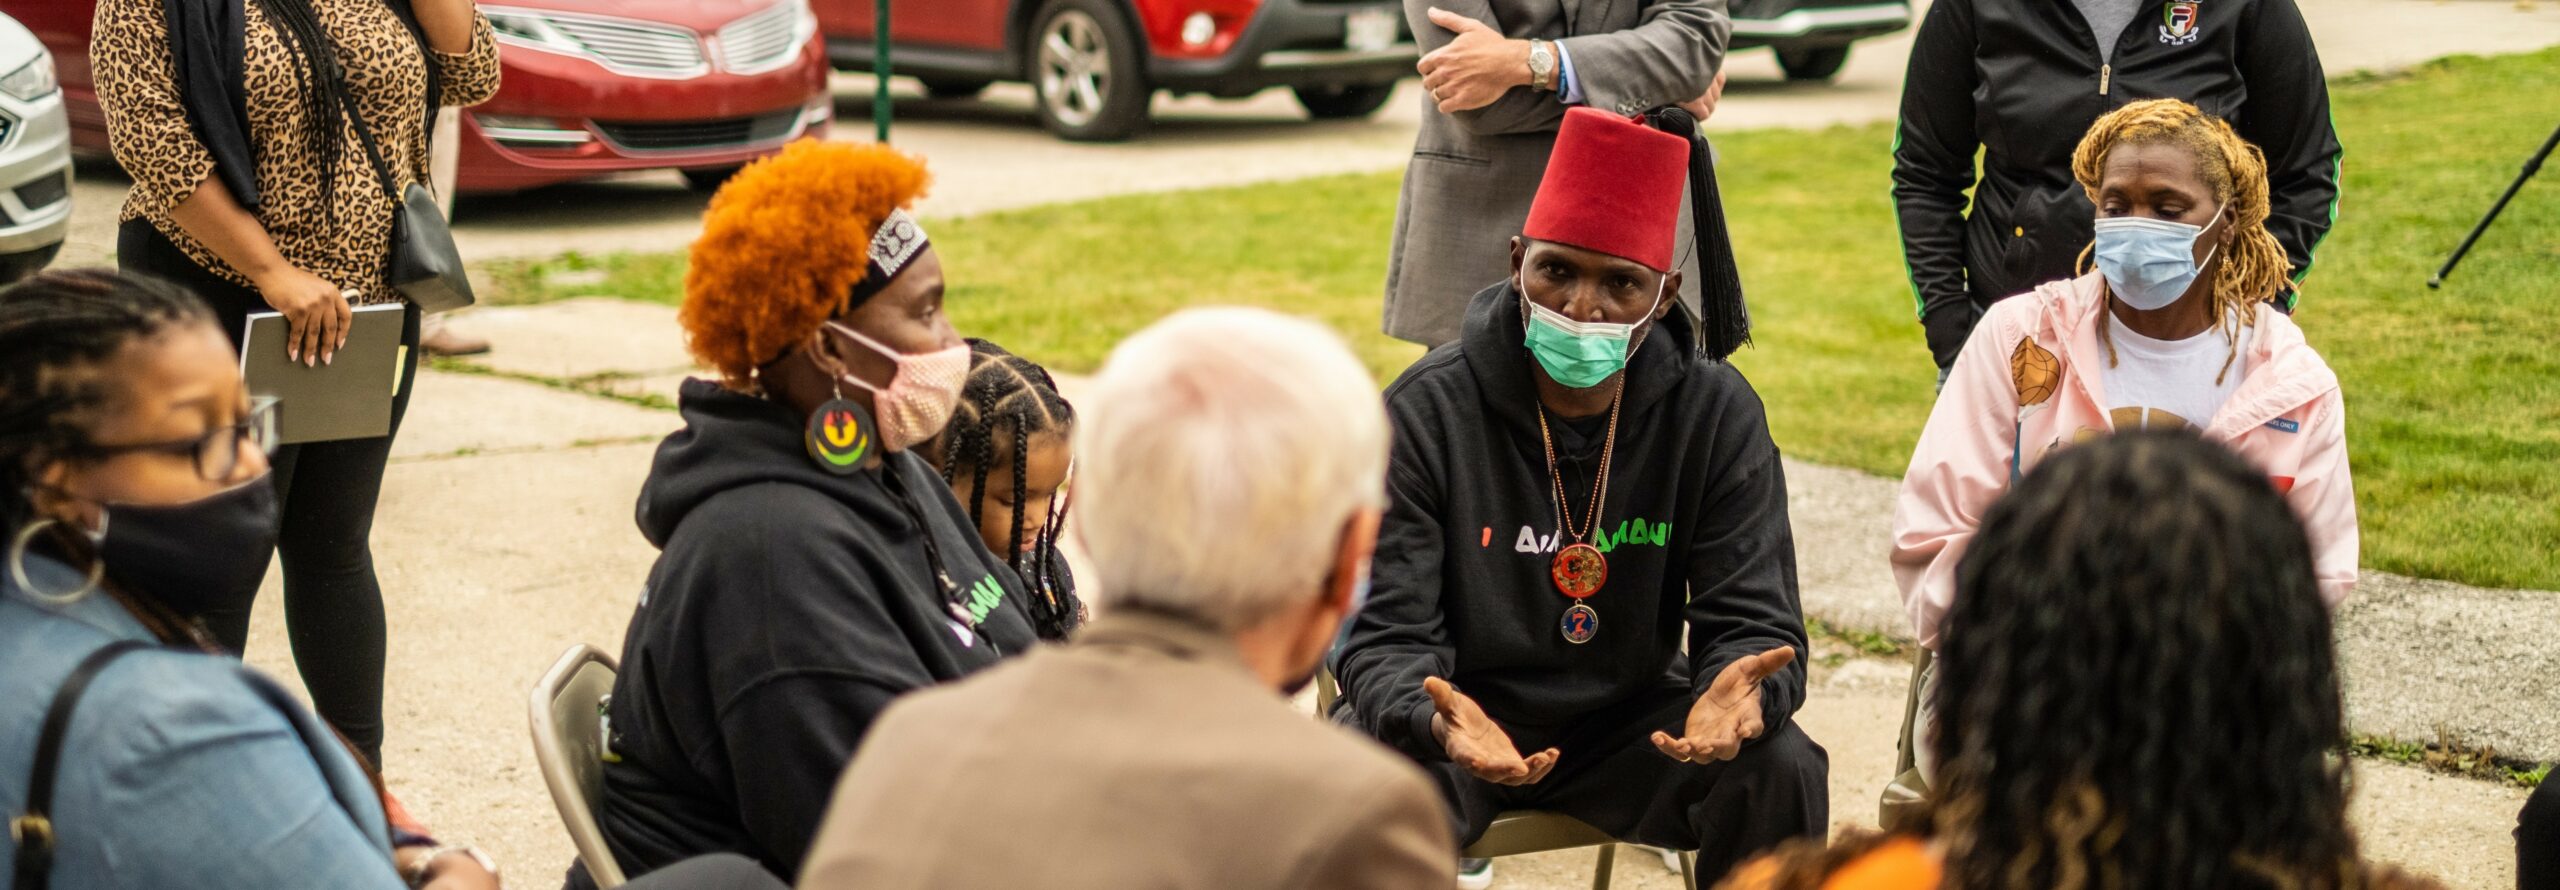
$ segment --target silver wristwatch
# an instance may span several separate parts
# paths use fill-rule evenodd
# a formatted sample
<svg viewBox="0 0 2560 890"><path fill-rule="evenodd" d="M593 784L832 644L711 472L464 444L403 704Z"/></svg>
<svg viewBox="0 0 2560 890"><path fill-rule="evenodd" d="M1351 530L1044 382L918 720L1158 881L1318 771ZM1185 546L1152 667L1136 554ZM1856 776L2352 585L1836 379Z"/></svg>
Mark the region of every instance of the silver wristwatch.
<svg viewBox="0 0 2560 890"><path fill-rule="evenodd" d="M1529 57L1528 62L1531 75L1531 85L1537 90L1550 91L1556 90L1557 61L1553 43L1548 41L1530 40L1529 45Z"/></svg>

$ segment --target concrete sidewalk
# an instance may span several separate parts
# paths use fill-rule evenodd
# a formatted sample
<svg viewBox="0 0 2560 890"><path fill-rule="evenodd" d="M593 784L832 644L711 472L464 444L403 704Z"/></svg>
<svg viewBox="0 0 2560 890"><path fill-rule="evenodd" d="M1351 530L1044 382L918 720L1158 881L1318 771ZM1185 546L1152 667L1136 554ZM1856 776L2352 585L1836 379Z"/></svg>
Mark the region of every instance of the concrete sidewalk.
<svg viewBox="0 0 2560 890"><path fill-rule="evenodd" d="M615 651L654 553L633 527L632 507L657 439L680 425L674 413L629 402L644 393L672 399L684 360L669 308L593 299L474 312L473 325L499 344L481 374L425 373L389 474L375 543L390 607L386 766L391 787L441 835L487 845L523 887L546 887L571 855L526 741L529 685L565 647L582 641ZM2516 752L2553 749L2550 729L2526 717L2559 712L2548 689L2525 689L2524 678L2555 674L2530 644L2560 626L2560 595L2484 591L2389 579L2359 593L2343 631L2359 728L2428 740L2439 723ZM2474 888L2512 885L2512 824L2522 791L2370 762L2360 766L2358 814L2372 853ZM1888 630L1901 625L1881 553L1893 483L1860 474L1794 463L1789 466L1807 610L1839 626ZM1892 764L1906 665L1827 653L1817 644L1816 691L1799 719L1832 753L1834 827L1872 825L1876 795ZM1498 887L1563 888L1587 885L1590 853L1558 853L1503 862ZM291 683L277 585L271 577L253 629L249 659ZM1619 860L1619 887L1670 888L1678 882L1648 857L1627 855ZM563 391L571 384L611 395ZM545 378L542 385L497 374Z"/></svg>

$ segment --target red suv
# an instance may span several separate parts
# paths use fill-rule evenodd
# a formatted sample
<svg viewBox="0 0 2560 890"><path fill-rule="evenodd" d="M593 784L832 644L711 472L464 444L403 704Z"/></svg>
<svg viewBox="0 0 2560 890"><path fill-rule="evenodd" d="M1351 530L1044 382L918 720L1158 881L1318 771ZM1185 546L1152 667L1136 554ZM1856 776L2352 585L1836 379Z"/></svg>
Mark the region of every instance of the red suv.
<svg viewBox="0 0 2560 890"><path fill-rule="evenodd" d="M893 74L918 77L934 97L970 97L994 81L1024 81L1034 86L1041 123L1052 132L1072 140L1125 139L1145 128L1150 100L1157 89L1237 99L1274 86L1290 86L1312 117L1364 117L1384 105L1398 80L1412 75L1419 58L1398 0L892 0L891 67ZM814 0L832 61L846 70L874 71L875 0Z"/></svg>
<svg viewBox="0 0 2560 890"><path fill-rule="evenodd" d="M456 188L468 192L510 191L632 170L677 169L698 187L714 186L735 169L806 133L823 133L834 116L823 46L808 0L504 0L480 3L501 44L502 85L496 97L463 113ZM94 0L0 0L0 10L24 22L49 47L57 62L77 147L97 151L108 149L104 118L93 89L88 56Z"/></svg>

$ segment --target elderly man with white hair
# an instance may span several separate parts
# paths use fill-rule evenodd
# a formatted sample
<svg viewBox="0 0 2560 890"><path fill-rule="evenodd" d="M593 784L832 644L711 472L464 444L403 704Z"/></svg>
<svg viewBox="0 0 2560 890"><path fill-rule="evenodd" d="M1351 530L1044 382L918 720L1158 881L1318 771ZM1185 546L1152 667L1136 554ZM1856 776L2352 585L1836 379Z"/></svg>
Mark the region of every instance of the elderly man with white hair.
<svg viewBox="0 0 2560 890"><path fill-rule="evenodd" d="M842 779L799 882L803 888L1448 888L1454 847L1439 796L1421 770L1381 746L1298 713L1286 699L1307 685L1363 595L1385 499L1388 425L1374 382L1334 334L1314 324L1259 310L1213 309L1181 312L1122 343L1090 390L1078 434L1075 516L1099 579L1098 618L1069 645L1040 651L956 684L914 694L889 708Z"/></svg>

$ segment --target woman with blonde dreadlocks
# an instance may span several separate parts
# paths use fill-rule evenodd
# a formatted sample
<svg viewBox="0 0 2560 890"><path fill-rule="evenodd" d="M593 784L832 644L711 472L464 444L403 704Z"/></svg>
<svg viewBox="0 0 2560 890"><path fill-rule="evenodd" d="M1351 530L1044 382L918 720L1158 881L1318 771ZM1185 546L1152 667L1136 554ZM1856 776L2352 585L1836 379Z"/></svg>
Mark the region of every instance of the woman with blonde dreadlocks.
<svg viewBox="0 0 2560 890"><path fill-rule="evenodd" d="M2096 207L2095 236L2078 276L1996 304L1974 330L1927 422L1904 479L1893 522L1892 564L1917 640L1936 652L1940 626L1956 598L1956 568L1988 508L2024 473L2057 449L2119 430L2189 428L2237 453L2266 474L2309 531L2320 597L2334 609L2357 581L2358 537L2339 381L2292 320L2263 299L2290 285L2285 251L2265 226L2271 203L2264 156L2223 122L2178 99L2135 102L2100 118L2074 152L2073 174ZM1928 727L1934 692L1924 688L1920 727ZM1923 774L1935 772L1921 742Z"/></svg>
<svg viewBox="0 0 2560 890"><path fill-rule="evenodd" d="M1058 549L1065 513L1062 492L1069 478L1075 417L1072 406L1061 396L1053 377L1043 367L983 339L970 339L972 365L954 414L941 437L921 450L939 468L991 552L1006 558L1033 596L1024 600L1040 638L1061 641L1082 622L1082 611L1066 561Z"/></svg>

